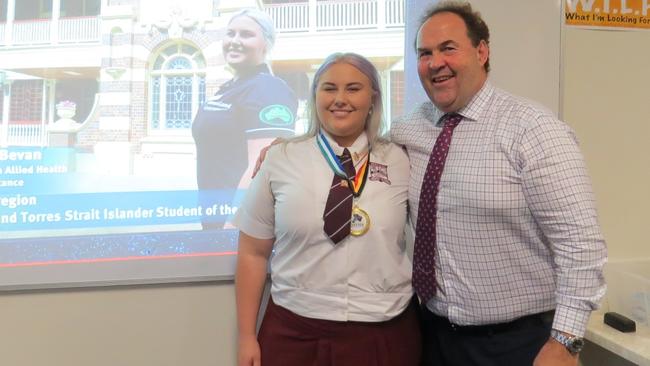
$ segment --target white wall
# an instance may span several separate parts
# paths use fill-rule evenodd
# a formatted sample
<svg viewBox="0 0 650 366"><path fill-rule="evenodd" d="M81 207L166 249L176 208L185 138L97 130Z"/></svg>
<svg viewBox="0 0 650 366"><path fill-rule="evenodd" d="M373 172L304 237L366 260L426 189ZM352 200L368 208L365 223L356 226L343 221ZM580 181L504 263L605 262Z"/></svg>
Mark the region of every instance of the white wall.
<svg viewBox="0 0 650 366"><path fill-rule="evenodd" d="M650 242L647 231L650 221L650 111L650 31L610 31L567 28L564 61L564 118L576 131L592 177L602 226L608 244L609 254L611 259L650 257Z"/></svg>
<svg viewBox="0 0 650 366"><path fill-rule="evenodd" d="M10 366L173 366L185 365L198 366L235 365L236 333L234 290L232 282L206 283L178 285L160 285L7 293L0 295L0 364Z"/></svg>

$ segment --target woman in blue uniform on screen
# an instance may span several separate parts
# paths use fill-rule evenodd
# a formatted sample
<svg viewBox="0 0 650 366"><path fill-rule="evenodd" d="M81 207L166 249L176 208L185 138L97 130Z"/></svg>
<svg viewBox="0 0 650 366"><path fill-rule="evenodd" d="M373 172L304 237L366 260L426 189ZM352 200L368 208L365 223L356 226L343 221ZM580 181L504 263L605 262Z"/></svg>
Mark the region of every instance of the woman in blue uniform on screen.
<svg viewBox="0 0 650 366"><path fill-rule="evenodd" d="M275 138L293 135L298 101L293 92L285 82L272 74L266 58L275 41L275 32L272 20L266 13L255 9L245 9L235 14L228 23L222 46L223 55L234 74L233 78L222 85L214 95L208 98L198 112L192 126L192 133L196 144L197 160L197 176L200 204L204 209L215 206L225 207L228 214L236 188L246 188L252 175L247 171L252 168L260 150ZM202 220L203 228L221 228L227 218L218 212L212 216L205 216Z"/></svg>

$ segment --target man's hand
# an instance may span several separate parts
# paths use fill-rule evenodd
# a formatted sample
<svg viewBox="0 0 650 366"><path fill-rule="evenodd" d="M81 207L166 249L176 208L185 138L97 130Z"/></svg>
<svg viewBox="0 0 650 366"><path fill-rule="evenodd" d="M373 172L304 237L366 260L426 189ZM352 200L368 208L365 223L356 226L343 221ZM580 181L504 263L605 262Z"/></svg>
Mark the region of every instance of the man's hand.
<svg viewBox="0 0 650 366"><path fill-rule="evenodd" d="M578 355L573 355L567 350L565 346L561 344L551 337L541 349L534 361L533 366L577 366L578 362Z"/></svg>
<svg viewBox="0 0 650 366"><path fill-rule="evenodd" d="M271 144L261 149L260 153L256 161L252 174L251 178L254 178L257 173L259 170L263 161L264 161L267 152L271 146L275 145L284 141L284 140L280 138L277 138L271 142Z"/></svg>

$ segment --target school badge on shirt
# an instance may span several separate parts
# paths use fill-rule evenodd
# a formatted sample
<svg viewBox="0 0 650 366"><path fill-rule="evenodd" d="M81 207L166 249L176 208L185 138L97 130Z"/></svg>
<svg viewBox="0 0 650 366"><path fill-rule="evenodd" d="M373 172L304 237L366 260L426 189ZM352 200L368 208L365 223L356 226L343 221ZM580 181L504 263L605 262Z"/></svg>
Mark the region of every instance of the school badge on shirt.
<svg viewBox="0 0 650 366"><path fill-rule="evenodd" d="M387 165L385 165L373 162L370 162L369 170L369 174L368 178L372 181L377 181L385 183L391 186L391 181L389 180L388 173Z"/></svg>

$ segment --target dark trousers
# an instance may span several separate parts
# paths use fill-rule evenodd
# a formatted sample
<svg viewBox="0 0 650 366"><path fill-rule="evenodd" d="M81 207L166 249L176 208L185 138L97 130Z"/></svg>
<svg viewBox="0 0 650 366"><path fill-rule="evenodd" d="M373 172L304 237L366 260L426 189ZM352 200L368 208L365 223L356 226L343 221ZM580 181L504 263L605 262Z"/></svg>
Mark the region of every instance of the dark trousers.
<svg viewBox="0 0 650 366"><path fill-rule="evenodd" d="M423 351L423 361L422 366L531 366L538 352L549 338L553 317L553 311L527 316L507 323L479 326L458 326L450 323L447 319L436 315L424 308L421 315L422 323Z"/></svg>
<svg viewBox="0 0 650 366"><path fill-rule="evenodd" d="M261 362L263 366L418 366L420 362L421 346L418 319L418 306L414 300L403 313L390 320L382 322L344 322L305 318L275 304L270 300L258 335L261 351Z"/></svg>

